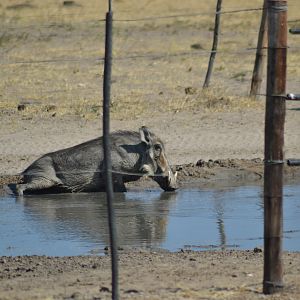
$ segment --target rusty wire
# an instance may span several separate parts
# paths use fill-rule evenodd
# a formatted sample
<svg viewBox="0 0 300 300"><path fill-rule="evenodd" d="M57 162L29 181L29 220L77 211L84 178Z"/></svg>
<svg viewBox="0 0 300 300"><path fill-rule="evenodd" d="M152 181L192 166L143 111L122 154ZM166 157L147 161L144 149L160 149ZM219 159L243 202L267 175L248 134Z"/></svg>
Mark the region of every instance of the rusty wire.
<svg viewBox="0 0 300 300"><path fill-rule="evenodd" d="M243 54L248 53L252 51L256 51L258 48L252 47L254 48L247 48L239 50L234 51L222 50L212 51L208 50L200 49L196 51L185 52L181 52L170 54L139 54L130 56L118 57L114 57L113 60L116 61L136 59L163 59L172 57L187 56L205 56L211 53L221 53L230 55ZM60 58L54 59L37 60L23 61L14 61L0 62L0 65L7 65L30 64L45 64L50 63L73 62L104 62L104 57L96 57L94 58L68 58L58 59ZM300 47L288 47L289 50L296 50L300 49ZM269 47L265 47L261 49L269 49Z"/></svg>
<svg viewBox="0 0 300 300"><path fill-rule="evenodd" d="M140 22L156 20L183 18L187 18L201 16L214 16L217 12L197 12L195 13L190 13L174 15L154 16L146 17L142 18L128 19L114 19L113 22ZM248 8L244 9L240 8L232 8L232 10L224 11L220 11L216 14L231 14L246 12L256 12L261 11L268 8L261 7L256 8ZM61 24L57 22L58 23L51 23L43 25L41 24L36 25L20 26L9 26L5 28L12 30L13 29L23 29L35 27L37 28L46 27L53 27ZM51 19L52 18L78 16L99 16L99 13L90 13L88 14L55 14L47 15L46 17ZM101 18L101 19L92 20L86 21L81 21L75 23L77 24L83 24L93 22L105 22L106 20ZM29 16L19 17L17 18L31 19L44 17L46 16L27 15ZM292 20L288 22L295 22L299 20ZM293 4L288 6L293 7ZM295 7L299 6L294 5Z"/></svg>

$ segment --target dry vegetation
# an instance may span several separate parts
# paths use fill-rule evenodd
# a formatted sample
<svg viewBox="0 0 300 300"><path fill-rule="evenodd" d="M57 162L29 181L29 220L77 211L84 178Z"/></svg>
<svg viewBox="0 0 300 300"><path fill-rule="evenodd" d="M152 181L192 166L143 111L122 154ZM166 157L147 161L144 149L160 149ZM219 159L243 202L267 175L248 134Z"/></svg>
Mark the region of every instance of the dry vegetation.
<svg viewBox="0 0 300 300"><path fill-rule="evenodd" d="M206 92L201 89L206 71L214 23L215 1L168 1L164 0L148 1L144 0L134 1L115 0L113 4L114 16L114 57L112 99L112 117L118 119L134 118L145 114L149 116L162 112L174 112L185 110L231 111L250 108L260 109L263 105L259 102L247 99L255 53L256 42L260 16L260 11L226 14L222 15L222 34L220 40L220 52L216 59L211 88ZM85 1L81 0L69 1L64 5L64 1L11 0L2 0L0 6L0 20L1 24L0 41L1 64L0 83L0 108L2 113L19 114L30 118L35 115L48 116L78 115L88 119L98 117L101 113L104 42L104 19L108 2L101 0ZM297 50L291 49L289 57L289 87L296 87L299 83L299 55ZM224 1L223 12L244 8L257 8L261 6L262 0L257 0L242 4L237 0ZM294 0L289 2L291 7L289 17L291 27L299 24L297 13L300 4ZM156 17L191 14L200 13L196 16L152 19ZM295 36L290 39L290 46L295 47L300 42ZM144 19L144 20L124 22L129 19Z"/></svg>

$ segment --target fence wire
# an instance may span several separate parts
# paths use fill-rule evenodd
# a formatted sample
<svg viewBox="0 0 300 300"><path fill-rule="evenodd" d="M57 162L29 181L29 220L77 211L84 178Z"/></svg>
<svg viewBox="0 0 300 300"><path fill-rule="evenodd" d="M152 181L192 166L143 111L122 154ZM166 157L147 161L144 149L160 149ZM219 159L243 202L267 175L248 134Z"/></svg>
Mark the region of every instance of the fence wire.
<svg viewBox="0 0 300 300"><path fill-rule="evenodd" d="M247 48L233 50L223 49L215 51L201 49L171 53L145 53L121 56L114 55L113 62L133 60L165 60L182 57L182 58L193 57L207 57L212 53L227 55L246 55L253 54L258 49L255 47L251 47ZM87 57L59 57L47 59L25 60L19 60L9 59L8 52L14 49L14 46L4 49L7 57L3 56L0 63L1 66L36 65L51 64L58 65L64 63L76 63L103 64L104 60L103 56ZM187 18L191 18L199 16L212 16L216 13L212 11L201 12L177 14L171 15L153 16L141 18L118 18L112 21L118 23L152 21L168 19ZM72 13L70 14L58 14L23 16L25 17L20 16L20 19L24 19L45 18L49 19L54 18L74 17L75 24L81 24L100 23L106 20L102 18L92 20L76 22L76 16L91 16L89 17L99 16L99 13L89 13L77 14ZM227 10L218 12L220 14L224 14L257 13L263 10L263 7L252 7L248 8L234 7L227 7ZM11 30L16 29L37 28L49 28L62 25L58 22L47 24L35 24L23 27L15 26L7 26L4 23L4 28ZM50 94L67 92L71 92L76 90L97 92L97 89L81 87L77 89L72 87L70 90L39 91L39 94ZM2 93L2 97L4 95L22 94L24 89L19 90L7 90ZM289 47L289 51L298 51L300 47L294 46ZM70 23L72 24L72 20L61 21L67 25ZM83 51L97 51L97 49L86 49ZM298 7L299 5L290 4L289 7ZM70 32L70 38L74 37L74 32ZM71 53L72 49L63 50ZM299 20L295 19L289 22L296 22ZM293 63L293 67L296 67L297 63ZM267 96L262 93L258 96ZM84 36L84 34L76 36ZM265 50L269 48L261 48ZM238 89L238 83L236 87Z"/></svg>
<svg viewBox="0 0 300 300"><path fill-rule="evenodd" d="M139 18L124 18L126 19L118 18L114 19L112 23L124 23L143 22L168 19L189 18L203 16L213 16L216 14L215 12L198 12L196 13L182 14L159 16L155 16ZM92 23L104 23L105 19L100 18L99 14L82 14L78 15L74 14L59 14L55 15L47 15L46 17L50 19L55 18L74 17L74 25L80 25ZM71 20L59 20L53 23L43 24L37 24L18 26L7 26L7 24L3 24L3 29L14 30L21 30L33 28L39 29L42 28L51 28L64 25L68 25L72 26ZM264 10L265 8L262 7L258 8L240 9L225 11L216 12L221 15L228 15L237 13L248 12L259 12ZM76 16L99 16L99 18L91 20L81 21L76 21ZM38 18L45 18L45 16L29 16L19 17L18 15L18 19ZM299 22L300 18L295 20L289 20L288 23L292 23ZM295 5L295 7L299 7ZM288 6L291 7L291 5Z"/></svg>
<svg viewBox="0 0 300 300"><path fill-rule="evenodd" d="M219 50L213 51L201 49L193 51L163 54L140 54L122 57L117 56L112 59L115 61L129 60L142 59L163 59L172 57L189 56L206 56L212 53L217 53L229 55L244 54L248 54L255 51L259 49L267 50L270 47L257 48L253 47L247 48L234 51L228 50ZM29 64L45 64L50 63L73 62L104 62L104 57L84 58L80 57L80 58L47 59L43 60L15 61L0 62L0 65L8 65ZM300 46L298 47L294 46L292 47L288 47L289 50L299 50Z"/></svg>
<svg viewBox="0 0 300 300"><path fill-rule="evenodd" d="M139 18L132 18L121 19L115 18L112 22L134 22L158 20L162 19L183 18L187 18L201 16L213 16L217 13L214 11L208 11L204 12L200 12L180 14L170 15L158 16L154 16ZM64 18L69 17L74 17L75 21L77 16L78 17L86 16L90 17L95 16L99 16L99 13L79 13L77 14L73 13L71 14L56 14L36 15L32 15L18 16L18 20L23 19L37 19L39 20L45 18L56 18L60 17ZM247 12L258 12L268 8L260 7L249 8L235 7L230 7L231 10L219 11L218 14L233 14ZM288 7L291 8L296 7L300 7L297 5L289 4ZM105 22L105 18L101 18L96 21L101 22ZM84 23L90 21L78 21ZM13 19L13 15L12 17L8 17L8 19L11 18Z"/></svg>

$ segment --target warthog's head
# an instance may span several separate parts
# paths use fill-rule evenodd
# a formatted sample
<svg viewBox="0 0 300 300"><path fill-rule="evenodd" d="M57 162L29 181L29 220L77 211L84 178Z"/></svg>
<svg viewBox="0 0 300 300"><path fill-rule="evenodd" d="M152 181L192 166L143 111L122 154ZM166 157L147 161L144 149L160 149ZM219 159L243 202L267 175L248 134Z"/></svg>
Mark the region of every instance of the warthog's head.
<svg viewBox="0 0 300 300"><path fill-rule="evenodd" d="M173 173L167 159L163 142L157 137L152 133L150 132L148 128L143 126L139 130L142 143L144 144L146 148L145 153L143 153L141 166L140 171L147 175L152 177L160 186L160 187L166 191L174 191L177 187L177 172Z"/></svg>

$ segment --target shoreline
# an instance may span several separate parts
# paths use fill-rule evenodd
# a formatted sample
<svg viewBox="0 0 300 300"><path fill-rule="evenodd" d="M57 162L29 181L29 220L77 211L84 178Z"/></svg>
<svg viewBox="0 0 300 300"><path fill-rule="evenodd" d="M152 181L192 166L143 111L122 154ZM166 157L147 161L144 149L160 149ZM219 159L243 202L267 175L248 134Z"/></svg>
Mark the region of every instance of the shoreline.
<svg viewBox="0 0 300 300"><path fill-rule="evenodd" d="M224 159L210 160L206 161L201 159L195 163L191 163L172 166L173 170L178 172L178 180L179 188L197 187L201 188L206 187L213 187L224 186L258 184L263 185L264 165L262 160L258 158L255 159ZM300 171L300 167L296 166L291 166L285 165L283 178L285 184L295 184L299 183ZM133 188L140 189L158 187L153 181L145 177L143 177L136 182L127 183L128 188ZM11 183L17 183L22 181L22 177L19 175L0 175L0 190L3 194L4 185Z"/></svg>

